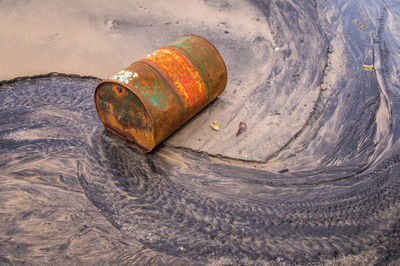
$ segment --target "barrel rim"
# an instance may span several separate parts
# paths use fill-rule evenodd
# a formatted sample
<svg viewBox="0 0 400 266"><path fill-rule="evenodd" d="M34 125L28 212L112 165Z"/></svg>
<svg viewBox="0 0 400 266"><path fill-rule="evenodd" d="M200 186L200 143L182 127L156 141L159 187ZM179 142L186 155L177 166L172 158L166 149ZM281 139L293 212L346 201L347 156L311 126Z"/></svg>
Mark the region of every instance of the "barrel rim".
<svg viewBox="0 0 400 266"><path fill-rule="evenodd" d="M114 80L106 79L100 82L96 87L94 94L94 98L95 102L96 110L99 116L101 121L106 128L108 130L119 137L129 142L133 142L136 145L142 150L146 153L147 153L154 149L145 148L143 145L139 144L135 137L130 135L126 134L125 135L117 130L115 130L113 126L109 125L103 121L101 114L100 116L99 108L97 103L97 99L96 94L100 87L106 83L117 84L123 87L128 90L136 96L144 107L146 112L147 113L150 120L152 131L154 131L155 125L154 119L148 107L140 94L141 93L136 93L128 86L122 82ZM155 134L151 134L153 143L155 142L154 135Z"/></svg>

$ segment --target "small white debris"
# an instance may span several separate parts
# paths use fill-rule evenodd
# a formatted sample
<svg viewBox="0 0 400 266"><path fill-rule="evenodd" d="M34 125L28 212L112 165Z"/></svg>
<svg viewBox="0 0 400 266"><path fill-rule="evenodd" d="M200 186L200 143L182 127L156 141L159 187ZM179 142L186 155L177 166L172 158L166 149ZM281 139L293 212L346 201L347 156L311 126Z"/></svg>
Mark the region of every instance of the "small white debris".
<svg viewBox="0 0 400 266"><path fill-rule="evenodd" d="M134 78L138 78L138 76L139 76L137 72L134 72L132 76Z"/></svg>
<svg viewBox="0 0 400 266"><path fill-rule="evenodd" d="M273 50L276 52L280 51L280 47L277 47Z"/></svg>
<svg viewBox="0 0 400 266"><path fill-rule="evenodd" d="M218 131L220 130L220 126L219 123L218 123L214 121L210 124L210 126L213 130Z"/></svg>

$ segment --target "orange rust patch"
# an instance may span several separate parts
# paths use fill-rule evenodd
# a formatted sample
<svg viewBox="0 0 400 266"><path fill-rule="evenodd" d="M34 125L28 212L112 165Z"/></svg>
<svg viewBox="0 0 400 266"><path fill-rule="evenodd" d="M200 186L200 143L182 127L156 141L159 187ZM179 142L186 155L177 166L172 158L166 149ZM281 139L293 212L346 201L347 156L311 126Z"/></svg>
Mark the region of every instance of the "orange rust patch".
<svg viewBox="0 0 400 266"><path fill-rule="evenodd" d="M180 53L172 49L162 48L143 58L143 60L150 61L158 67L164 72L164 76L168 77L171 81L174 87L181 97L186 107L192 112L197 112L202 106L202 102L206 101L208 97L205 85L199 73L186 57Z"/></svg>

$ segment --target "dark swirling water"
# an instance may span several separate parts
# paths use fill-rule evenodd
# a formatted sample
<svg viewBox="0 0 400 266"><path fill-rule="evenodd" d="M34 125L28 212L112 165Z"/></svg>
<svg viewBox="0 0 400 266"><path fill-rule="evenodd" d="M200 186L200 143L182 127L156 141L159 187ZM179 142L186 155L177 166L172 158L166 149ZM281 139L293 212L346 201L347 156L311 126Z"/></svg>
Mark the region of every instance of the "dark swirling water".
<svg viewBox="0 0 400 266"><path fill-rule="evenodd" d="M67 262L96 264L125 263L173 264L202 263L290 263L320 262L361 254L368 259L367 263L386 263L398 260L400 248L400 162L398 114L400 110L399 71L399 4L365 0L358 10L352 1L318 1L319 20L329 47L319 95L306 122L300 131L265 162L237 160L220 156L216 157L186 149L164 145L146 156L106 133L97 116L93 101L93 91L99 80L93 78L53 74L2 82L0 91L0 263L58 264ZM365 71L360 64L374 64L378 71Z"/></svg>

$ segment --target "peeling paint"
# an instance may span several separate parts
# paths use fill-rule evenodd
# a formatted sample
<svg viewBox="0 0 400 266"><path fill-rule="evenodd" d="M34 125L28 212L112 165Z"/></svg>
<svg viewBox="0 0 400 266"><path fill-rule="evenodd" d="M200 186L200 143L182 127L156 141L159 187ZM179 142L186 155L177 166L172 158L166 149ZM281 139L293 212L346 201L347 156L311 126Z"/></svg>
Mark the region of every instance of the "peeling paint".
<svg viewBox="0 0 400 266"><path fill-rule="evenodd" d="M110 77L111 80L119 81L125 84L128 84L133 78L137 78L138 77L137 73L134 74L137 74L133 76L133 73L131 71L125 70L123 70L119 72Z"/></svg>

